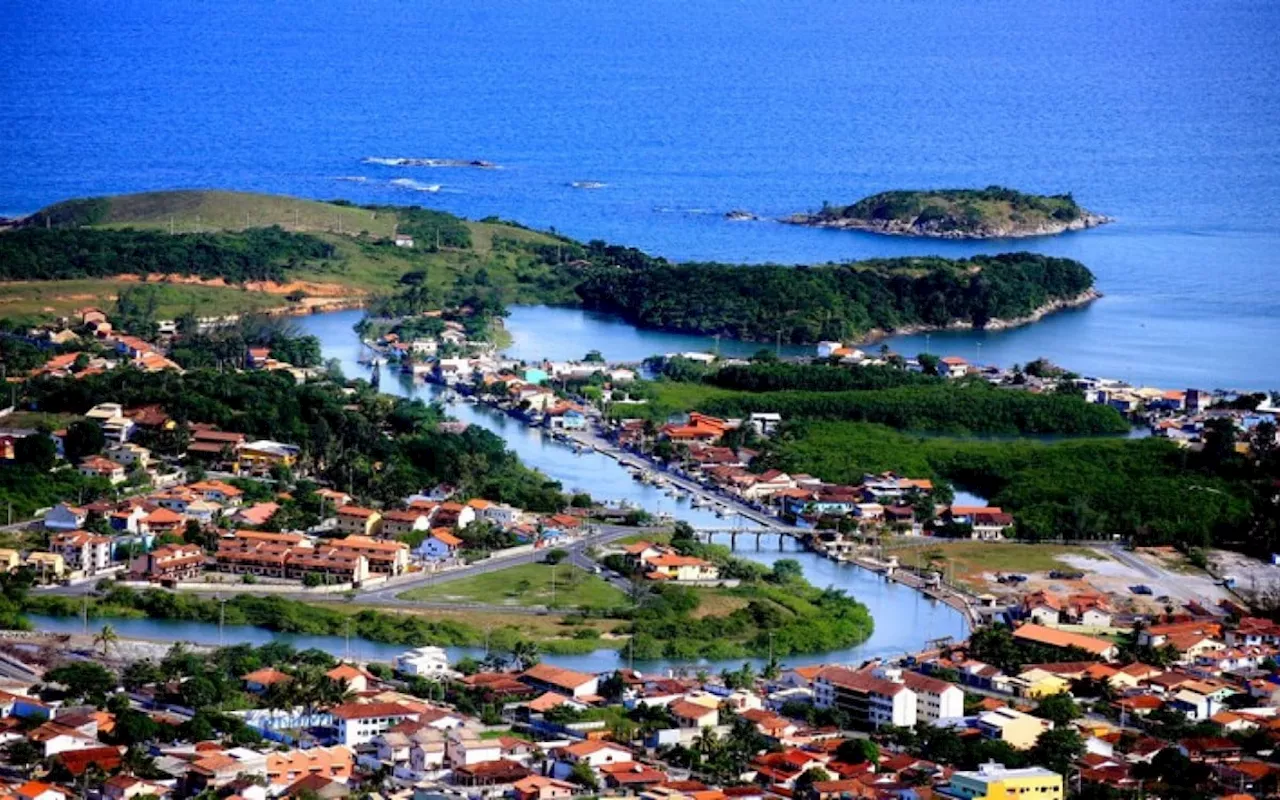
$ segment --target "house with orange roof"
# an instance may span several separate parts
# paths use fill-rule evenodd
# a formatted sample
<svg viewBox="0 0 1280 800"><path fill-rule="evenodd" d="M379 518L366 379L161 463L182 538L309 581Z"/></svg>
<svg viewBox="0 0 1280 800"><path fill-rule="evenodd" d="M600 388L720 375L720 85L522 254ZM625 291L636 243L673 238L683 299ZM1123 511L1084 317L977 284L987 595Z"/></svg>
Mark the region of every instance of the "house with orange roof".
<svg viewBox="0 0 1280 800"><path fill-rule="evenodd" d="M454 534L448 528L434 528L429 534L415 549L414 554L421 559L431 561L440 561L456 558L459 551L464 546L464 540Z"/></svg>
<svg viewBox="0 0 1280 800"><path fill-rule="evenodd" d="M719 712L717 707L698 704L682 698L667 704L667 708L680 728L700 730L704 728L717 726L719 722Z"/></svg>
<svg viewBox="0 0 1280 800"><path fill-rule="evenodd" d="M718 441L729 428L727 421L697 412L690 412L688 422L681 424L668 424L661 427L659 431L660 436L668 439L674 443L686 443L701 442L708 443Z"/></svg>
<svg viewBox="0 0 1280 800"><path fill-rule="evenodd" d="M429 530L432 516L431 511L409 508L411 509L394 509L383 512L382 516L381 535L388 538L398 538L419 531Z"/></svg>
<svg viewBox="0 0 1280 800"><path fill-rule="evenodd" d="M1106 661L1113 661L1119 653L1117 645L1106 640L1051 628L1035 623L1027 623L1015 629L1013 635L1017 639L1063 649L1079 649L1096 658Z"/></svg>
<svg viewBox="0 0 1280 800"><path fill-rule="evenodd" d="M351 747L365 744L399 724L407 720L418 721L420 713L399 702L352 702L343 704L330 709L330 713L335 719L337 726L339 743Z"/></svg>
<svg viewBox="0 0 1280 800"><path fill-rule="evenodd" d="M371 537L380 532L382 515L376 510L348 504L337 509L337 530L342 533Z"/></svg>
<svg viewBox="0 0 1280 800"><path fill-rule="evenodd" d="M202 573L207 559L206 555L201 547L191 544L173 544L160 547L136 557L133 561L130 568L131 575L136 579L157 582L174 582L194 579Z"/></svg>
<svg viewBox="0 0 1280 800"><path fill-rule="evenodd" d="M365 536L350 535L342 539L329 541L329 546L334 550L356 554L363 556L368 560L368 569L371 575L399 576L408 569L410 548L406 543L376 540Z"/></svg>
<svg viewBox="0 0 1280 800"><path fill-rule="evenodd" d="M39 781L31 780L23 783L13 790L14 797L24 800L69 800L76 795L71 792L56 785Z"/></svg>
<svg viewBox="0 0 1280 800"><path fill-rule="evenodd" d="M354 752L349 746L336 745L329 747L315 747L267 753L266 774L268 783L274 787L290 785L307 776L317 776L345 784L352 776L355 764Z"/></svg>
<svg viewBox="0 0 1280 800"><path fill-rule="evenodd" d="M646 577L653 580L688 581L714 581L719 579L719 569L715 564L697 557L680 555L673 551L664 551L643 561L641 565Z"/></svg>
<svg viewBox="0 0 1280 800"><path fill-rule="evenodd" d="M265 667L246 674L241 677L247 691L258 693L265 692L273 686L293 682L293 676L271 667Z"/></svg>
<svg viewBox="0 0 1280 800"><path fill-rule="evenodd" d="M344 662L324 673L328 679L342 684L351 691L357 693L367 691L370 687L370 683L377 680L373 675L356 665Z"/></svg>
<svg viewBox="0 0 1280 800"><path fill-rule="evenodd" d="M598 676L555 666L546 662L535 665L519 675L519 679L524 683L538 690L560 693L572 698L577 699L597 695L599 686Z"/></svg>
<svg viewBox="0 0 1280 800"><path fill-rule="evenodd" d="M579 788L574 784L536 774L516 782L512 788L512 793L515 800L567 800L572 797Z"/></svg>
<svg viewBox="0 0 1280 800"><path fill-rule="evenodd" d="M85 477L104 479L114 486L125 482L127 478L125 466L102 456L94 455L85 458L78 464L78 472Z"/></svg>
<svg viewBox="0 0 1280 800"><path fill-rule="evenodd" d="M50 541L50 551L60 555L64 561L67 569L73 572L79 571L87 575L93 575L111 566L112 538L95 534L82 530L54 534Z"/></svg>

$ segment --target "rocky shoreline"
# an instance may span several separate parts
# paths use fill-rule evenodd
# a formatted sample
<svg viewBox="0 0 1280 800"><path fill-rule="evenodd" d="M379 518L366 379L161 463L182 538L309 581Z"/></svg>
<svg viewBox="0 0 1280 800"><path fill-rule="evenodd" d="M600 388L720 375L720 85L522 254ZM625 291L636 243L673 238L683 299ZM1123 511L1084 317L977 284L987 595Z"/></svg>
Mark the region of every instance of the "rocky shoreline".
<svg viewBox="0 0 1280 800"><path fill-rule="evenodd" d="M979 328L985 331L995 331L1006 330L1037 322L1046 316L1060 311L1084 307L1103 297L1102 293L1092 288L1075 296L1051 301L1042 305L1026 315L1009 319L992 319ZM888 338L944 331L954 331L978 329L971 321L957 321L945 326L912 325L890 330L876 329L867 332L857 344L864 345L874 344Z"/></svg>
<svg viewBox="0 0 1280 800"><path fill-rule="evenodd" d="M808 227L861 231L886 235L927 238L966 239L1025 238L1056 235L1067 232L1084 230L1115 222L1114 218L1086 211L1080 218L1066 222L1046 222L1029 226L980 226L971 230L943 230L930 223L921 224L914 220L876 220L853 218L827 218L817 214L798 214L782 218L783 223Z"/></svg>

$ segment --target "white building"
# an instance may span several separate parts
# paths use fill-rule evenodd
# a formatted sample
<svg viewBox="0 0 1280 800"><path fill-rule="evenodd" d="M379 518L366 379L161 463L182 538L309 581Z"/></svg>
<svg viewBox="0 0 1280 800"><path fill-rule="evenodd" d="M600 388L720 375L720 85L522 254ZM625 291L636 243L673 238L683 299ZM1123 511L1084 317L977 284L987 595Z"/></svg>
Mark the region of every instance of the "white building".
<svg viewBox="0 0 1280 800"><path fill-rule="evenodd" d="M931 724L941 720L960 718L964 716L964 692L958 685L911 671L897 671L904 684L916 694L917 718ZM883 677L890 679L889 671L885 669Z"/></svg>
<svg viewBox="0 0 1280 800"><path fill-rule="evenodd" d="M112 538L83 531L71 531L54 535L51 539L50 551L62 555L68 571L81 571L88 575L93 575L111 565Z"/></svg>
<svg viewBox="0 0 1280 800"><path fill-rule="evenodd" d="M397 673L408 676L419 676L428 678L445 676L450 674L450 668L446 652L442 647L424 646L403 653L396 657L394 664L394 668Z"/></svg>
<svg viewBox="0 0 1280 800"><path fill-rule="evenodd" d="M394 702L373 702L365 703L351 702L334 707L330 712L334 717L338 732L338 743L352 747L365 744L406 720L417 720L420 713Z"/></svg>
<svg viewBox="0 0 1280 800"><path fill-rule="evenodd" d="M878 728L883 726L914 727L917 721L917 694L904 684L900 672L895 680L878 677L870 671L856 671L841 667L826 667L819 672L813 683L815 703L819 708L836 708L848 714L856 722Z"/></svg>

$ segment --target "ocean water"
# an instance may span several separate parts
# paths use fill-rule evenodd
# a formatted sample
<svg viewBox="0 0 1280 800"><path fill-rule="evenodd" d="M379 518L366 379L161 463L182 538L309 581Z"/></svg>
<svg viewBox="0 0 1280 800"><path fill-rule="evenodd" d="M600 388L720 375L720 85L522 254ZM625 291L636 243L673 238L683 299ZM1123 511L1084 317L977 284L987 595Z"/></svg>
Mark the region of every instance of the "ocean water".
<svg viewBox="0 0 1280 800"><path fill-rule="evenodd" d="M1077 370L1175 386L1280 386L1280 229L1280 3L1233 0L1181 0L1146 6L1101 0L849 3L833 0L594 3L577 0L409 3L398 0L135 2L119 4L8 0L0 12L0 213L22 213L70 196L176 187L219 187L363 201L418 203L474 217L495 214L572 234L634 245L677 259L796 263L920 253L959 255L1023 248L1078 258L1092 268L1106 297L1088 309L1013 332L933 338L930 344L1005 364L1045 355ZM1048 239L968 243L911 240L723 219L723 212L740 207L771 217L892 188L993 184L1046 192L1072 191L1085 206L1117 217L1115 226ZM366 156L487 159L502 168L396 167L361 162Z"/></svg>

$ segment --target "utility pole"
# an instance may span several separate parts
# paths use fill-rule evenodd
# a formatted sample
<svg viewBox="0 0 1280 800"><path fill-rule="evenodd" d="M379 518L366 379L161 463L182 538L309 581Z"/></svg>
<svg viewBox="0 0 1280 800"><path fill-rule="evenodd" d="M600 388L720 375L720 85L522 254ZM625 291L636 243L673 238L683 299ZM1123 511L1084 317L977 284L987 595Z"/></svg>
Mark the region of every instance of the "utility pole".
<svg viewBox="0 0 1280 800"><path fill-rule="evenodd" d="M222 646L224 642L225 612L225 607L226 599L220 595L219 595L218 599L220 611L219 616L219 645Z"/></svg>
<svg viewBox="0 0 1280 800"><path fill-rule="evenodd" d="M777 335L775 351L775 356L780 359L781 336L782 332L780 329L777 331Z"/></svg>

